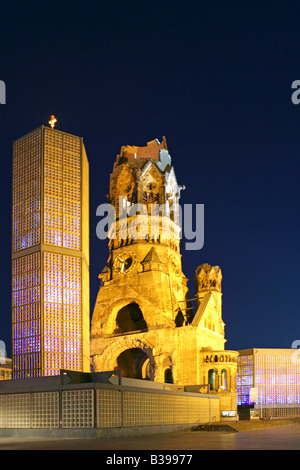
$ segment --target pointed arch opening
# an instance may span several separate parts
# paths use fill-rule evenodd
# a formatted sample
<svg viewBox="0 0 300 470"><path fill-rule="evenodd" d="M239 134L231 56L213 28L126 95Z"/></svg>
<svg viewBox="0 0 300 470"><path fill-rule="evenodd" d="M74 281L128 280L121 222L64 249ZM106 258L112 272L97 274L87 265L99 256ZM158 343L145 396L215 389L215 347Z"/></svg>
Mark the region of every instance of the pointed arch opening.
<svg viewBox="0 0 300 470"><path fill-rule="evenodd" d="M185 323L184 315L183 314L181 310L179 310L175 318L175 325L176 327L180 327L184 325Z"/></svg>
<svg viewBox="0 0 300 470"><path fill-rule="evenodd" d="M139 348L132 348L124 351L118 356L117 361L117 369L121 370L123 377L137 379L150 380L150 361L147 355L144 351Z"/></svg>
<svg viewBox="0 0 300 470"><path fill-rule="evenodd" d="M216 370L214 369L210 369L208 372L208 380L209 386L211 391L215 391L217 389L217 385L216 381L217 377Z"/></svg>
<svg viewBox="0 0 300 470"><path fill-rule="evenodd" d="M164 374L164 382L167 383L172 384L174 383L172 370L169 366L169 368L165 369Z"/></svg>
<svg viewBox="0 0 300 470"><path fill-rule="evenodd" d="M221 372L221 389L226 391L227 389L227 371L226 369L222 369Z"/></svg>
<svg viewBox="0 0 300 470"><path fill-rule="evenodd" d="M147 324L143 316L143 314L137 303L133 302L127 305L120 309L117 315L116 320L116 328L115 333L122 333L131 332L139 330L143 330L147 329Z"/></svg>

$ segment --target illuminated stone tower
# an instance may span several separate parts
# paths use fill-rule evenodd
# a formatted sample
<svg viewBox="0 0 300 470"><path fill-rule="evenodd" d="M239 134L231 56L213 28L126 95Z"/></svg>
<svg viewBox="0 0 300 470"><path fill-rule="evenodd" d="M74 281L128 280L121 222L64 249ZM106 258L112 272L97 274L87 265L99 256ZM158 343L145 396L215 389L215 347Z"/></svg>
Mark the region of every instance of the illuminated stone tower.
<svg viewBox="0 0 300 470"><path fill-rule="evenodd" d="M89 181L89 166L82 138L43 126L13 142L13 202L12 225L12 316L13 372L14 378L46 376L59 374L60 369L83 371L89 371Z"/></svg>
<svg viewBox="0 0 300 470"><path fill-rule="evenodd" d="M178 185L165 139L161 143L156 140L149 142L146 147L127 146L122 148L116 160L110 179L108 202L115 208L116 222L111 225L108 262L99 276L101 282L92 318L91 339L91 361L93 370L98 371L120 369L125 377L188 385L211 383L212 390L231 390L235 388L236 353L223 355L225 342L221 300L221 268L203 265L196 269L196 311L192 310L186 278L182 271L179 237L179 200L182 187ZM208 352L214 351L213 362L208 369L207 356ZM220 380L215 377L220 371ZM213 375L211 369L218 371Z"/></svg>

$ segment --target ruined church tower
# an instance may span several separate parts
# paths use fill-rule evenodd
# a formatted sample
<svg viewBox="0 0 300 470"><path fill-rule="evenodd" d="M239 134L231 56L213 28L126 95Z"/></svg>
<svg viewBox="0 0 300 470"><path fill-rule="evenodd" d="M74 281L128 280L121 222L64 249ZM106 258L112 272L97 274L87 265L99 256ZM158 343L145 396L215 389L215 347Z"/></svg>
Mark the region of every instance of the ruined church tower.
<svg viewBox="0 0 300 470"><path fill-rule="evenodd" d="M227 389L233 391L237 353L230 351L224 354L225 337L222 317L221 268L204 264L198 267L195 274L196 294L196 310L191 309L187 279L182 271L180 248L179 208L180 192L185 188L178 184L165 138L160 142L154 139L144 147L124 146L117 157L110 179L108 201L115 209L115 217L110 229L108 262L99 276L100 286L93 313L91 329L91 365L93 371L108 371L119 369L125 377L186 385L211 384L211 390Z"/></svg>

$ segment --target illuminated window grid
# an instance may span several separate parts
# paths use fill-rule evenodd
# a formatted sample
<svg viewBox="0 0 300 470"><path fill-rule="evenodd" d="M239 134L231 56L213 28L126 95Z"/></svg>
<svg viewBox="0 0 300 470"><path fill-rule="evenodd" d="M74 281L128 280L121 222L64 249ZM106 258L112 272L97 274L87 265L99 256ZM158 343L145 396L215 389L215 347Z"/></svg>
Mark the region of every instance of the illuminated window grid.
<svg viewBox="0 0 300 470"><path fill-rule="evenodd" d="M97 428L116 427L122 427L122 408L121 403L122 399L121 396L121 392L117 390L96 390L97 402Z"/></svg>
<svg viewBox="0 0 300 470"><path fill-rule="evenodd" d="M62 391L62 428L90 428L94 427L94 390L76 390L72 391Z"/></svg>
<svg viewBox="0 0 300 470"><path fill-rule="evenodd" d="M81 158L82 144L80 138L48 129L43 127L25 136L14 143L13 175L13 252L44 242L57 246L80 250L81 246ZM81 360L78 356L78 350L82 348L77 336L81 334L81 312L76 311L72 318L67 306L73 306L73 310L77 310L77 305L82 293L71 287L62 287L63 296L61 314L60 318L63 323L63 330L61 335L57 321L49 324L48 318L45 323L46 330L50 333L44 344L44 331L40 331L40 337L36 341L36 348L33 340L25 342L23 336L25 330L31 330L36 327L44 327L44 304L41 309L42 323L31 324L15 327L13 334L17 337L15 343L15 350L21 351L25 348L31 351L37 348L42 349L60 348L60 342L55 338L62 337L68 339L62 345L62 362L50 355L55 353L48 351L47 361L50 365L47 370L48 375L59 367L73 368L77 370L82 368ZM23 320L24 313L23 305L27 298L34 296L39 287L29 292L16 286L21 285L25 280L14 278L15 290L21 291L13 294L15 302L20 304L14 308L13 316L18 322ZM32 356L21 356L14 361L23 367L18 376L27 377L27 364L37 363L41 367L40 360ZM52 297L50 301L59 301L60 291L56 289L45 293ZM42 221L43 235L40 240L40 222ZM33 371L31 376L35 376L37 371ZM26 288L30 288L28 279ZM44 375L44 359L42 371ZM39 215L42 208L44 213Z"/></svg>
<svg viewBox="0 0 300 470"><path fill-rule="evenodd" d="M238 358L237 390L238 392L238 405L249 404L250 387L256 387L258 391L257 406L289 405L300 405L300 369L299 364L294 364L291 359L291 352L285 354L260 354L245 356ZM255 373L251 382L250 376L245 375L249 372L249 363L254 356Z"/></svg>
<svg viewBox="0 0 300 470"><path fill-rule="evenodd" d="M40 278L39 272L40 262L39 253L34 253L26 256L12 260L12 325L13 335L14 377L18 378L39 376L40 358Z"/></svg>
<svg viewBox="0 0 300 470"><path fill-rule="evenodd" d="M275 408L273 405L269 407L264 407L260 409L260 412L263 419L286 418L299 418L300 414L300 407L298 406L284 405L280 405L278 404Z"/></svg>
<svg viewBox="0 0 300 470"><path fill-rule="evenodd" d="M44 195L44 239L45 243L75 249L81 249L81 244L80 226L81 220L81 149L79 139L71 136L63 135L58 135L46 129L45 134L45 146Z"/></svg>
<svg viewBox="0 0 300 470"><path fill-rule="evenodd" d="M37 244L40 238L40 146L41 142L40 135L40 131L38 130L14 143L13 170L13 198L12 221L12 251L15 252Z"/></svg>
<svg viewBox="0 0 300 470"><path fill-rule="evenodd" d="M236 381L237 389L237 405L250 405L250 390L253 386L253 356L249 355L250 356L242 356L237 358L237 377Z"/></svg>
<svg viewBox="0 0 300 470"><path fill-rule="evenodd" d="M31 354L17 354L14 358L14 365L13 363L14 371L13 369L14 378L40 377L40 353L33 353Z"/></svg>
<svg viewBox="0 0 300 470"><path fill-rule="evenodd" d="M291 359L291 355L276 355L269 354L267 355L255 355L256 366L255 385L259 390L259 397L258 404L265 405L284 404L289 405L300 405L300 400L299 377L300 371L299 364L294 364Z"/></svg>
<svg viewBox="0 0 300 470"><path fill-rule="evenodd" d="M81 370L81 262L80 258L45 252L44 259L44 351L45 375L51 375L58 374L61 368L76 370Z"/></svg>

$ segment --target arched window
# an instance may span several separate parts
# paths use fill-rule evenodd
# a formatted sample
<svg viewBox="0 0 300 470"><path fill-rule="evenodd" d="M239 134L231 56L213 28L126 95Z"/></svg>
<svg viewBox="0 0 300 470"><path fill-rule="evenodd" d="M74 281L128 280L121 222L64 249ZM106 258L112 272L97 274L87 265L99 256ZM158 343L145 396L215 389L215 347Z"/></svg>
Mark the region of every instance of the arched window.
<svg viewBox="0 0 300 470"><path fill-rule="evenodd" d="M222 369L221 374L221 389L223 390L227 390L227 371L226 369Z"/></svg>
<svg viewBox="0 0 300 470"><path fill-rule="evenodd" d="M184 317L181 311L180 309L176 316L175 321L175 323L176 327L180 327L184 325Z"/></svg>
<svg viewBox="0 0 300 470"><path fill-rule="evenodd" d="M123 333L132 331L143 330L147 328L147 325L144 319L142 312L139 307L134 301L124 307L118 312L116 320L116 333Z"/></svg>
<svg viewBox="0 0 300 470"><path fill-rule="evenodd" d="M208 373L208 381L210 388L211 391L216 390L216 370L214 369L210 369Z"/></svg>
<svg viewBox="0 0 300 470"><path fill-rule="evenodd" d="M149 369L149 362L147 354L139 348L133 348L124 351L118 356L117 361L117 369L121 370L123 377L150 380Z"/></svg>
<svg viewBox="0 0 300 470"><path fill-rule="evenodd" d="M167 368L165 371L164 375L165 377L165 383L169 383L173 384L173 376L171 368Z"/></svg>

